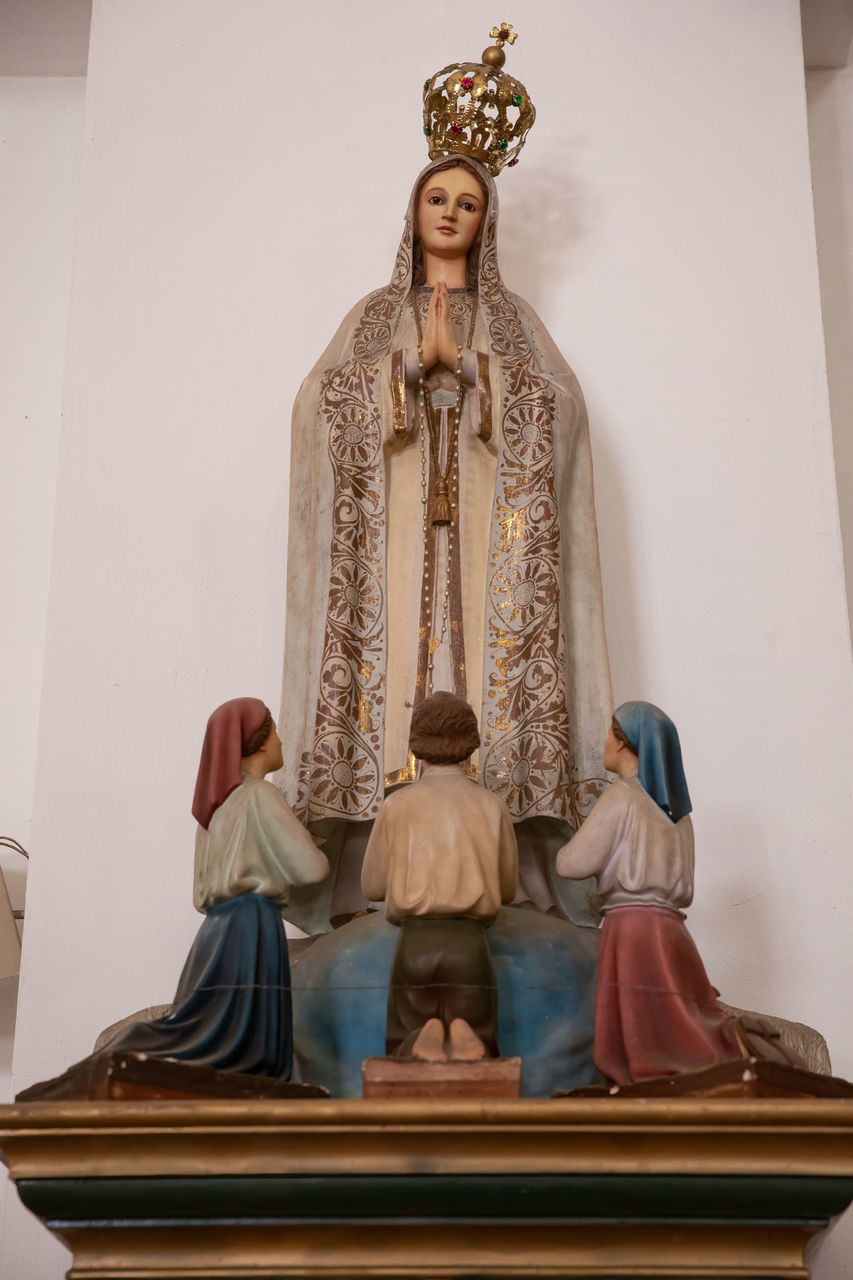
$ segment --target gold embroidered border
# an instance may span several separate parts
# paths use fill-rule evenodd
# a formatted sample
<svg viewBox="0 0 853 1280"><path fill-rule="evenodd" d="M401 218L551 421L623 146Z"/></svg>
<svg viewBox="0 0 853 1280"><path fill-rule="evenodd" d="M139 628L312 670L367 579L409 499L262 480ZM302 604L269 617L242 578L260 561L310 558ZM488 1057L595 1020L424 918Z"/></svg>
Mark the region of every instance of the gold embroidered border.
<svg viewBox="0 0 853 1280"><path fill-rule="evenodd" d="M305 822L328 816L362 820L374 816L383 797L384 690L386 681L385 584L385 484L378 363L388 354L401 307L408 293L412 262L406 246L412 240L404 236L391 285L370 295L354 334L351 358L328 371L321 384L318 411L320 427L326 431L333 489L330 584L312 748L303 758L298 813Z"/></svg>
<svg viewBox="0 0 853 1280"><path fill-rule="evenodd" d="M418 769L418 762L410 749L407 754L407 762L406 766L398 770L386 773L384 779L386 788L404 783L412 782L417 779Z"/></svg>
<svg viewBox="0 0 853 1280"><path fill-rule="evenodd" d="M408 431L406 399L405 366L405 354L401 349L392 353L391 362L391 391L394 431L398 438L405 436Z"/></svg>
<svg viewBox="0 0 853 1280"><path fill-rule="evenodd" d="M477 375L477 391L479 411L479 436L482 441L487 442L492 438L492 405L491 386L489 376L489 357L485 354L478 351L476 355Z"/></svg>
<svg viewBox="0 0 853 1280"><path fill-rule="evenodd" d="M572 821L575 769L569 742L569 720L564 681L565 637L562 630L559 514L554 481L553 426L557 408L553 386L540 370L512 297L504 291L497 267L494 224L484 235L481 301L487 310L490 347L500 360L505 391L501 408L502 440L496 484L496 507L491 541L486 609L487 678L485 682L483 776L486 786L502 796L515 819L544 812Z"/></svg>

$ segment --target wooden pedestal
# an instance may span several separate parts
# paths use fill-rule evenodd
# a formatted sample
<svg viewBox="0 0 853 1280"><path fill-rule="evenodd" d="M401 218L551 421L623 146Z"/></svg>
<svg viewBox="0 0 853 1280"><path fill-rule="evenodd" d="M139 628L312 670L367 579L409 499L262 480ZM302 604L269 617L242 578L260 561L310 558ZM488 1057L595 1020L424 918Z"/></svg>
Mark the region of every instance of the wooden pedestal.
<svg viewBox="0 0 853 1280"><path fill-rule="evenodd" d="M365 1099L391 1098L492 1099L517 1099L520 1093L521 1059L483 1059L473 1062L450 1061L444 1062L427 1062L410 1059L403 1060L391 1057L374 1057L366 1060L362 1067L363 1095Z"/></svg>
<svg viewBox="0 0 853 1280"><path fill-rule="evenodd" d="M803 1247L853 1196L853 1100L723 1100L614 1098L508 1102L415 1100L121 1101L26 1103L0 1108L0 1147L23 1200L73 1251L72 1280L306 1279L477 1277L667 1278L671 1280L806 1280Z"/></svg>

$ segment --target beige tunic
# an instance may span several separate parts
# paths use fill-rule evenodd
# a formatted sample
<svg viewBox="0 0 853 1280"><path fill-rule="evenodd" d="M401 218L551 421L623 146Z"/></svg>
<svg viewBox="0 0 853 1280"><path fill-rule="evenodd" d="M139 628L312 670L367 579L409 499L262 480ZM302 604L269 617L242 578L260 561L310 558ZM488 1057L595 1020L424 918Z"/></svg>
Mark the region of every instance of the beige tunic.
<svg viewBox="0 0 853 1280"><path fill-rule="evenodd" d="M694 851L693 825L688 814L675 824L640 785L637 774L614 781L598 801L581 829L557 854L556 869L561 876L574 879L597 876L599 891L604 899L602 910L622 906L650 905L679 909L689 906L693 897Z"/></svg>
<svg viewBox="0 0 853 1280"><path fill-rule="evenodd" d="M362 890L367 900L385 900L386 917L395 924L408 916L467 916L486 921L494 920L502 903L513 900L517 874L517 849L512 823L505 803L465 776L458 765L431 766L419 781L391 794L382 804L371 834L362 869Z"/></svg>
<svg viewBox="0 0 853 1280"><path fill-rule="evenodd" d="M320 882L329 874L328 862L275 786L259 778L244 774L242 783L213 814L208 831L199 826L196 834L193 901L197 911L206 912L214 905L250 893L272 898L284 908L289 903L292 887Z"/></svg>

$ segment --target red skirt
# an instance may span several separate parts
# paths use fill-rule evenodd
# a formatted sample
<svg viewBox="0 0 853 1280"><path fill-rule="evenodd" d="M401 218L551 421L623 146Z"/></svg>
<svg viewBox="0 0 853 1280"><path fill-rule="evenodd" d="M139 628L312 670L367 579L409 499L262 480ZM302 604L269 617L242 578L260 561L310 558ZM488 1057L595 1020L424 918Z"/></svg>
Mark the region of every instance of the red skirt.
<svg viewBox="0 0 853 1280"><path fill-rule="evenodd" d="M611 1082L622 1084L704 1068L743 1056L735 1031L735 1019L720 1008L696 947L679 912L662 907L628 906L606 910L599 951L594 1046L594 1061L599 1071Z"/></svg>

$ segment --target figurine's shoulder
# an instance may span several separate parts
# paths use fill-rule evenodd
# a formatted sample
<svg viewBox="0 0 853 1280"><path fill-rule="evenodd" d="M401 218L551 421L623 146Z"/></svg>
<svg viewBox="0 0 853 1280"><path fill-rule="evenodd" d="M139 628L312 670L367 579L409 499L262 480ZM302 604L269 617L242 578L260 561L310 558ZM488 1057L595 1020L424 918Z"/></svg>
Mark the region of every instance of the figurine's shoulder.
<svg viewBox="0 0 853 1280"><path fill-rule="evenodd" d="M505 813L509 816L509 810L503 798L499 795L489 790L484 786L473 779L466 778L466 780L472 787L476 788L476 793L479 801L485 809L492 811L499 816Z"/></svg>
<svg viewBox="0 0 853 1280"><path fill-rule="evenodd" d="M604 795L610 797L609 802L633 813L633 822L642 824L647 831L651 828L658 829L668 838L684 845L693 843L693 827L690 814L684 815L675 823L670 816L642 786L637 775L633 774L627 777L616 779L608 788ZM597 803L601 804L605 797Z"/></svg>
<svg viewBox="0 0 853 1280"><path fill-rule="evenodd" d="M265 778L260 778L245 773L239 791L242 795L245 804L254 810L261 812L279 812L283 810L291 812L290 806L280 788Z"/></svg>
<svg viewBox="0 0 853 1280"><path fill-rule="evenodd" d="M624 777L618 777L610 784L602 800L606 797L610 805L632 810L653 820L660 819L671 824L669 817L640 783L638 775L634 773Z"/></svg>
<svg viewBox="0 0 853 1280"><path fill-rule="evenodd" d="M277 785L266 778L257 777L251 774L243 774L243 784L253 796L261 796L283 800L283 793Z"/></svg>
<svg viewBox="0 0 853 1280"><path fill-rule="evenodd" d="M260 797L264 797L266 793L280 794L275 786L263 778L257 777L251 774L243 773L239 790L244 798L254 800Z"/></svg>
<svg viewBox="0 0 853 1280"><path fill-rule="evenodd" d="M504 808L502 800L457 768L437 766L417 780L400 787L383 799L380 811L402 814L407 808L419 808L424 805L434 806L446 803L480 803L485 807Z"/></svg>
<svg viewBox="0 0 853 1280"><path fill-rule="evenodd" d="M635 774L628 777L617 777L608 784L596 802L584 824L582 830L624 830L635 825L650 799L640 784Z"/></svg>
<svg viewBox="0 0 853 1280"><path fill-rule="evenodd" d="M645 795L636 775L632 775L628 777L616 777L606 786L595 804L595 809L601 811L632 805L639 801L640 796Z"/></svg>
<svg viewBox="0 0 853 1280"><path fill-rule="evenodd" d="M482 820L489 822L499 822L504 818L510 819L509 811L502 797L486 788L482 783L459 770L447 780L445 794L449 803L455 803L470 813L479 815Z"/></svg>

